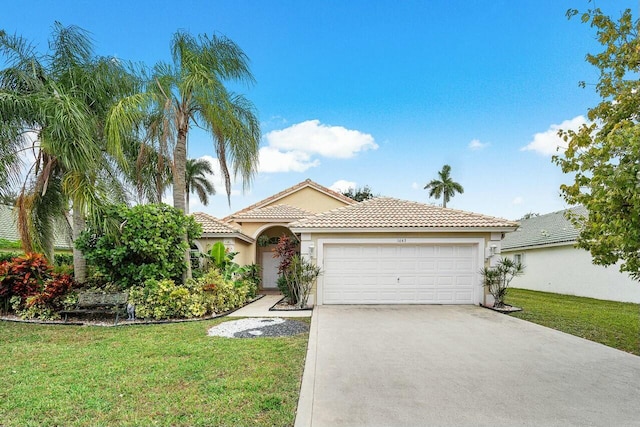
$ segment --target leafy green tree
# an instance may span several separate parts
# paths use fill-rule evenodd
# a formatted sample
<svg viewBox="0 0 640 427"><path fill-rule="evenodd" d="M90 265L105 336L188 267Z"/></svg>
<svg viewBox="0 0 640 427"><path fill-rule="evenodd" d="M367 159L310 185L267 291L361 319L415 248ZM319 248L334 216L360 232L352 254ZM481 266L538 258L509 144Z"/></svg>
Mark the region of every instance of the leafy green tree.
<svg viewBox="0 0 640 427"><path fill-rule="evenodd" d="M127 167L123 172L123 180L134 194L138 203L162 203L162 197L166 188L171 184L172 177L171 170L171 161L167 154L162 152L160 147L147 141L133 140L124 145L124 154Z"/></svg>
<svg viewBox="0 0 640 427"><path fill-rule="evenodd" d="M212 166L208 160L201 158L199 159L188 159L186 166L186 175L185 179L186 187L186 201L185 212L188 214L190 193L195 192L198 196L200 200L204 205L208 205L209 200L207 196L215 194L215 189L213 185L207 178L206 174L213 174Z"/></svg>
<svg viewBox="0 0 640 427"><path fill-rule="evenodd" d="M82 233L76 243L96 270L122 289L141 284L150 279L158 280L165 279L180 281L183 273L187 267L183 257L184 251L190 247L188 243L182 240L183 235L188 236L189 243L201 235L201 228L193 218L174 208L164 204L136 205L131 208L122 205L111 208L109 216L122 225L116 233L102 231L100 224L89 223L89 228Z"/></svg>
<svg viewBox="0 0 640 427"><path fill-rule="evenodd" d="M559 165L564 173L570 174L572 182L561 186L561 194L567 202L573 205L583 204L589 213L587 217L571 217L572 221L581 229L577 245L590 251L595 264L610 265L622 261L620 270L628 272L633 279L640 280L640 125L638 121L640 112L640 81L638 77L640 70L640 23L633 19L630 9L625 10L617 20L610 18L597 8L583 13L573 10L566 12L569 18L579 15L582 21L595 29L597 39L602 46L601 53L587 55L586 60L598 69L600 74L595 88L601 99L599 104L588 110L588 117L591 123L583 125L578 131L559 131L568 146L564 153L554 156L554 162ZM580 86L587 87L583 81Z"/></svg>
<svg viewBox="0 0 640 427"><path fill-rule="evenodd" d="M463 194L464 190L460 183L458 183L452 180L450 176L451 168L449 165L444 165L441 171L438 172L439 179L433 179L423 188L429 190L429 196L438 199L442 197L443 201L442 205L445 209L448 202L457 193Z"/></svg>
<svg viewBox="0 0 640 427"><path fill-rule="evenodd" d="M231 178L230 165L234 176L240 175L246 190L257 170L259 141L261 136L259 124L253 104L243 96L229 91L224 84L228 82L252 83L254 79L250 71L246 54L231 40L223 36L194 36L180 30L174 35L171 46L172 63L157 63L145 92L123 99L113 111L108 121L107 132L111 140L119 140L123 132L127 133L138 126L147 116L156 117L151 126L166 147L172 146L173 206L185 213L186 199L186 188L187 137L192 126L198 126L212 135L214 148L219 161L229 201L231 190ZM189 251L185 250L185 262L189 261ZM184 276L190 277L190 268Z"/></svg>
<svg viewBox="0 0 640 427"><path fill-rule="evenodd" d="M56 21L50 40L48 53L42 55L25 39L16 35L0 34L0 54L4 57L7 67L0 71L0 178L3 183L19 181L20 151L28 150L35 154L35 160L28 170L17 199L19 229L25 251L43 250L52 261L54 220L66 217L72 207L74 237L83 229L86 215L99 219L106 200L122 200L125 196L119 183L117 170L122 158L122 148L119 143L107 142L103 136L106 113L120 96L137 91L137 79L127 71L122 63L112 58L99 58L94 55L91 40L85 31L75 26L66 27ZM74 251L74 268L77 280L82 281L85 277L84 261L79 251Z"/></svg>
<svg viewBox="0 0 640 427"><path fill-rule="evenodd" d="M352 199L358 202L371 199L378 196L373 194L371 189L368 185L364 185L366 186L354 188L350 188L346 191L342 192L343 195Z"/></svg>

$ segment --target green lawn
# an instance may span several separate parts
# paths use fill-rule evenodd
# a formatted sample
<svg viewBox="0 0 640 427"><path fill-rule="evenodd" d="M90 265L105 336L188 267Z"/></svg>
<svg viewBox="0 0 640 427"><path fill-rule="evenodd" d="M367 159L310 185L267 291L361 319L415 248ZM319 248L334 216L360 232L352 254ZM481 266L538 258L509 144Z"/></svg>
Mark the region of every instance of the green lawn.
<svg viewBox="0 0 640 427"><path fill-rule="evenodd" d="M55 326L0 322L0 354L2 378L0 390L0 424L4 426L152 426L275 425L282 426L293 425L307 345L308 334L281 338L234 339L206 336L207 329L223 320L217 319L212 321L157 325L102 328L98 327Z"/></svg>
<svg viewBox="0 0 640 427"><path fill-rule="evenodd" d="M588 298L525 290L511 288L508 292L506 303L523 308L522 312L515 313L513 316L610 346L633 354L640 355L640 304L614 302Z"/></svg>

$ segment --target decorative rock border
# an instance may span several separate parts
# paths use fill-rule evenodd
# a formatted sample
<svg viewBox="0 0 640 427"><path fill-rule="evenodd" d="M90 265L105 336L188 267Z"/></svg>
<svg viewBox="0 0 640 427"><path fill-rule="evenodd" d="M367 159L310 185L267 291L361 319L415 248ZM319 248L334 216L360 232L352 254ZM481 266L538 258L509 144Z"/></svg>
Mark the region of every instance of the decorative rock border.
<svg viewBox="0 0 640 427"><path fill-rule="evenodd" d="M510 305L506 305L502 307L498 307L488 306L480 304L480 306L491 310L505 314L508 314L516 312L523 311L523 309L519 307L515 307Z"/></svg>
<svg viewBox="0 0 640 427"><path fill-rule="evenodd" d="M306 311L313 310L313 306L308 306L304 308L298 308L290 306L286 306L289 307L293 307L291 308L282 307L282 302L287 298L285 297L284 297L279 300L271 307L270 306L269 311L282 311L286 312L295 311Z"/></svg>

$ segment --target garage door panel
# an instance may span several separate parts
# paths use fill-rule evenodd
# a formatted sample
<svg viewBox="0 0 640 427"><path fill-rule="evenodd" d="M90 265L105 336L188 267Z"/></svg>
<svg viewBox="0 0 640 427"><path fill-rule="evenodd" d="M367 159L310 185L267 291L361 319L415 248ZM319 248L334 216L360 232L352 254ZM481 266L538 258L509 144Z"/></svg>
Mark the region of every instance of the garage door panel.
<svg viewBox="0 0 640 427"><path fill-rule="evenodd" d="M470 260L457 260L455 263L455 267L457 271L471 271L473 268L473 262Z"/></svg>
<svg viewBox="0 0 640 427"><path fill-rule="evenodd" d="M421 259L420 258L417 262L417 268L424 274L435 273L437 270L437 264L435 260Z"/></svg>
<svg viewBox="0 0 640 427"><path fill-rule="evenodd" d="M418 250L418 254L417 255L421 257L434 257L436 253L436 247L432 245L430 246L423 245L419 245L418 247L417 245Z"/></svg>
<svg viewBox="0 0 640 427"><path fill-rule="evenodd" d="M456 247L452 246L449 246L443 245L441 246L437 246L437 256L440 257L452 257L456 256Z"/></svg>
<svg viewBox="0 0 640 427"><path fill-rule="evenodd" d="M382 304L405 303L472 304L474 295L474 282L477 276L476 265L477 245L437 245L417 244L409 245L337 244L324 246L323 283L323 303L328 304Z"/></svg>

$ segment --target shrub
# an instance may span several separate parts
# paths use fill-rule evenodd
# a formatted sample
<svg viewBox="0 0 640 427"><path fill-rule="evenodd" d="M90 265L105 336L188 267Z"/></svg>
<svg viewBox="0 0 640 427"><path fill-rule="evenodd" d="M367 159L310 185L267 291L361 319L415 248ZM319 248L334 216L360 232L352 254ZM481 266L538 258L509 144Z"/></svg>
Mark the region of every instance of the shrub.
<svg viewBox="0 0 640 427"><path fill-rule="evenodd" d="M291 304L302 308L306 306L314 282L321 272L321 269L305 259L295 254L291 259L289 266L285 273L281 276L283 280L278 280L278 286L286 289L286 293L283 292Z"/></svg>
<svg viewBox="0 0 640 427"><path fill-rule="evenodd" d="M179 282L187 266L184 261L184 255L189 246L181 239L186 233L190 241L201 235L201 228L191 216L186 216L179 210L165 204L149 204L131 207L119 206L113 208L110 218L120 224L116 231L108 232L93 224L88 230L84 231L76 242L76 246L83 252L88 262L96 268L97 272L105 276L108 281L115 283L122 289L127 289L136 284L144 283L151 279L159 280L168 279Z"/></svg>
<svg viewBox="0 0 640 427"><path fill-rule="evenodd" d="M55 254L54 255L54 266L58 267L65 266L73 265L73 256L72 254L62 253L57 253Z"/></svg>
<svg viewBox="0 0 640 427"><path fill-rule="evenodd" d="M240 306L246 302L249 288L245 281L240 281L236 283L225 279L217 269L212 269L197 281L203 291L204 291L206 300L211 312L219 313L227 311Z"/></svg>
<svg viewBox="0 0 640 427"><path fill-rule="evenodd" d="M4 262L5 261L10 261L14 258L24 255L23 253L15 252L0 252L0 263Z"/></svg>
<svg viewBox="0 0 640 427"><path fill-rule="evenodd" d="M23 256L16 257L10 262L6 262L3 273L0 279L0 295L18 296L22 299L32 296L44 289L45 281L51 278L52 268L42 254L30 253Z"/></svg>
<svg viewBox="0 0 640 427"><path fill-rule="evenodd" d="M159 280L151 279L145 282L143 286L134 286L129 289L129 302L135 305L136 313L136 317L151 319L187 318L194 317L200 317L206 314L207 310L203 300L201 292L192 292L187 287L176 285L174 281L167 279Z"/></svg>
<svg viewBox="0 0 640 427"><path fill-rule="evenodd" d="M24 318L38 318L47 320L60 318L59 312L65 306L64 301L68 293L72 288L74 284L72 276L64 274L58 274L54 273L51 280L47 280L43 291L32 296L27 297L22 307L16 310L19 315Z"/></svg>
<svg viewBox="0 0 640 427"><path fill-rule="evenodd" d="M292 259L294 255L296 255L298 251L298 242L283 234L278 240L277 245L273 248L274 256L280 258L280 261L278 269L279 274L284 274L288 269Z"/></svg>
<svg viewBox="0 0 640 427"><path fill-rule="evenodd" d="M243 279L249 281L251 285L249 294L248 298L254 298L257 294L258 289L261 283L261 266L256 263L245 266L246 270L243 275Z"/></svg>
<svg viewBox="0 0 640 427"><path fill-rule="evenodd" d="M22 317L29 318L38 317L44 319L50 319L59 317L57 313L62 307L62 301L75 284L71 275L54 273L52 268L47 262L43 255L31 253L20 257L16 257L10 262L5 261L0 266L0 298L3 302L4 308L7 312L9 304L16 313Z"/></svg>
<svg viewBox="0 0 640 427"><path fill-rule="evenodd" d="M524 272L524 266L508 258L505 257L500 259L495 266L481 269L480 273L483 277L484 282L484 286L488 288L489 293L494 297L494 307L505 307L504 300L507 293L508 287L513 278L522 275Z"/></svg>
<svg viewBox="0 0 640 427"><path fill-rule="evenodd" d="M134 286L129 289L129 302L135 305L136 316L142 318L157 319L201 317L205 315L224 312L243 305L256 286L247 280L228 280L216 269L211 269L199 279L189 281L183 285L178 285L170 279L157 280L153 279L148 280L141 286Z"/></svg>

